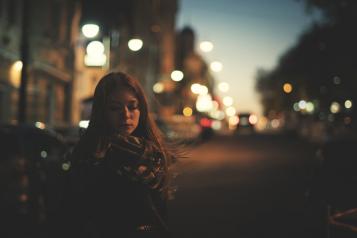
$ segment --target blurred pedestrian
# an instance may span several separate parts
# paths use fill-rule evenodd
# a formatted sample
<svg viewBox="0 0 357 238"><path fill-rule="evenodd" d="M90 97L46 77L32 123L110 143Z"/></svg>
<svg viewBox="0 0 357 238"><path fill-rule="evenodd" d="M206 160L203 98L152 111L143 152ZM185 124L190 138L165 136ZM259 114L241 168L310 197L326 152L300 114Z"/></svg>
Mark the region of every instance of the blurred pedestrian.
<svg viewBox="0 0 357 238"><path fill-rule="evenodd" d="M65 222L64 230L69 236L90 237L169 237L167 222L167 201L169 194L169 179L168 168L173 155L167 148L154 121L150 116L147 101L143 90L138 81L129 75L121 72L113 72L104 76L99 82L95 90L91 116L88 128L63 165L68 171L69 183L62 213Z"/></svg>

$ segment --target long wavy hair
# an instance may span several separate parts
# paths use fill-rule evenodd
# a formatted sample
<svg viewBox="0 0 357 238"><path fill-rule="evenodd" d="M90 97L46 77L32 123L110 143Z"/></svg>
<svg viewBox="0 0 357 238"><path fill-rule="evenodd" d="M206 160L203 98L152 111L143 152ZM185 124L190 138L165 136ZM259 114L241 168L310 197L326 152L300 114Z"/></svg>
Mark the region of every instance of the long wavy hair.
<svg viewBox="0 0 357 238"><path fill-rule="evenodd" d="M95 89L91 115L88 127L77 145L74 149L73 154L79 159L85 159L89 156L93 155L108 148L109 138L111 136L112 132L108 125L105 112L109 97L114 91L124 88L132 91L138 100L140 114L138 126L131 135L144 138L154 143L161 151L164 155L166 172L168 172L168 167L171 161L172 153L169 153L167 147L164 142L161 133L149 112L147 100L143 90L138 80L129 75L122 72L111 72L100 79L100 80Z"/></svg>

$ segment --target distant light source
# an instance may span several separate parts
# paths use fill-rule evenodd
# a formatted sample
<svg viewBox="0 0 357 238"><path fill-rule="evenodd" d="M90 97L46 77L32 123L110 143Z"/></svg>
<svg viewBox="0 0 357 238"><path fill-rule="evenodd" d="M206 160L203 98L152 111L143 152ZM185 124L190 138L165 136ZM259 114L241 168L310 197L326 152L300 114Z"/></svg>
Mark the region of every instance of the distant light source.
<svg viewBox="0 0 357 238"><path fill-rule="evenodd" d="M335 113L334 114L339 112L340 110L340 104L337 102L332 102L330 106L330 109L331 113Z"/></svg>
<svg viewBox="0 0 357 238"><path fill-rule="evenodd" d="M191 91L195 94L203 95L208 94L208 90L207 86L196 83L195 83L191 85Z"/></svg>
<svg viewBox="0 0 357 238"><path fill-rule="evenodd" d="M164 87L163 83L159 82L158 82L154 84L153 87L153 91L156 93L162 93L164 91Z"/></svg>
<svg viewBox="0 0 357 238"><path fill-rule="evenodd" d="M209 112L209 115L213 118L219 120L223 120L225 116L224 112L220 110L213 110Z"/></svg>
<svg viewBox="0 0 357 238"><path fill-rule="evenodd" d="M333 83L337 85L341 84L341 78L339 76L335 76L333 79Z"/></svg>
<svg viewBox="0 0 357 238"><path fill-rule="evenodd" d="M210 128L212 124L212 121L210 119L206 118L201 118L200 120L200 124L203 128L204 127Z"/></svg>
<svg viewBox="0 0 357 238"><path fill-rule="evenodd" d="M99 26L95 24L84 24L86 25L82 26L82 29L81 29L84 36L88 38L92 38L98 35L99 31Z"/></svg>
<svg viewBox="0 0 357 238"><path fill-rule="evenodd" d="M221 92L227 92L229 89L229 84L225 82L222 82L218 84L218 87Z"/></svg>
<svg viewBox="0 0 357 238"><path fill-rule="evenodd" d="M62 164L62 170L67 171L69 170L71 166L71 162L66 162Z"/></svg>
<svg viewBox="0 0 357 238"><path fill-rule="evenodd" d="M213 47L214 47L212 42L208 41L202 41L200 44L200 49L204 52L208 52L212 51Z"/></svg>
<svg viewBox="0 0 357 238"><path fill-rule="evenodd" d="M225 112L226 112L227 116L231 117L235 115L236 113L236 109L233 107L228 107Z"/></svg>
<svg viewBox="0 0 357 238"><path fill-rule="evenodd" d="M104 44L102 42L98 41L91 41L87 46L86 50L87 54L92 55L99 55L104 53Z"/></svg>
<svg viewBox="0 0 357 238"><path fill-rule="evenodd" d="M248 119L251 124L254 125L258 122L258 118L255 114L251 114Z"/></svg>
<svg viewBox="0 0 357 238"><path fill-rule="evenodd" d="M141 49L143 45L143 41L140 39L132 39L128 41L128 45L129 49L133 51L137 51Z"/></svg>
<svg viewBox="0 0 357 238"><path fill-rule="evenodd" d="M229 125L236 126L239 122L239 117L235 115L236 116L229 117L228 122L229 120Z"/></svg>
<svg viewBox="0 0 357 238"><path fill-rule="evenodd" d="M45 151L41 151L40 155L41 155L42 158L47 158L47 152Z"/></svg>
<svg viewBox="0 0 357 238"><path fill-rule="evenodd" d="M201 85L197 83L193 83L195 84L192 84L190 88L191 88L191 91L195 94L199 94L201 86Z"/></svg>
<svg viewBox="0 0 357 238"><path fill-rule="evenodd" d="M306 111L309 113L313 113L315 109L315 107L313 103L311 102L307 102L306 105Z"/></svg>
<svg viewBox="0 0 357 238"><path fill-rule="evenodd" d="M87 128L89 124L89 120L81 120L79 123L79 127L82 128Z"/></svg>
<svg viewBox="0 0 357 238"><path fill-rule="evenodd" d="M172 80L177 82L182 80L184 76L183 72L178 70L174 70L171 74L171 78Z"/></svg>
<svg viewBox="0 0 357 238"><path fill-rule="evenodd" d="M22 61L15 61L11 66L9 72L9 78L12 85L17 88L20 86L21 82L21 72L23 65Z"/></svg>
<svg viewBox="0 0 357 238"><path fill-rule="evenodd" d="M46 125L42 122L35 122L35 126L40 129L45 129L46 127Z"/></svg>
<svg viewBox="0 0 357 238"><path fill-rule="evenodd" d="M300 100L298 104L299 108L302 110L304 110L306 107L306 101L304 100Z"/></svg>
<svg viewBox="0 0 357 238"><path fill-rule="evenodd" d="M219 104L216 100L212 100L213 105L213 109L216 110L218 110L219 106Z"/></svg>
<svg viewBox="0 0 357 238"><path fill-rule="evenodd" d="M219 72L222 71L223 67L223 64L222 63L218 61L215 61L211 63L210 66L211 70L215 72Z"/></svg>
<svg viewBox="0 0 357 238"><path fill-rule="evenodd" d="M99 41L91 41L87 46L86 50L87 54L85 55L84 62L86 66L104 66L106 63L107 58L104 51L105 51L105 48L103 43Z"/></svg>
<svg viewBox="0 0 357 238"><path fill-rule="evenodd" d="M277 119L273 119L271 122L271 124L272 128L276 129L277 128L280 126L280 121Z"/></svg>
<svg viewBox="0 0 357 238"><path fill-rule="evenodd" d="M192 116L193 111L191 107L185 107L183 110L183 115L187 117Z"/></svg>
<svg viewBox="0 0 357 238"><path fill-rule="evenodd" d="M212 129L216 130L220 130L222 126L222 125L221 121L215 120L212 122L211 128L212 126Z"/></svg>
<svg viewBox="0 0 357 238"><path fill-rule="evenodd" d="M289 83L285 83L283 86L283 91L288 94L292 92L292 85Z"/></svg>
<svg viewBox="0 0 357 238"><path fill-rule="evenodd" d="M22 61L18 60L19 61L16 61L13 65L14 70L19 71L23 70L22 69L23 65Z"/></svg>
<svg viewBox="0 0 357 238"><path fill-rule="evenodd" d="M230 107L233 103L233 98L229 96L225 96L223 99L223 104L228 107L229 105Z"/></svg>
<svg viewBox="0 0 357 238"><path fill-rule="evenodd" d="M350 109L352 106L352 101L350 100L346 100L344 103L344 105L346 109Z"/></svg>
<svg viewBox="0 0 357 238"><path fill-rule="evenodd" d="M207 94L200 94L197 99L196 104L196 109L200 112L206 112L210 111L213 107L212 99L211 95Z"/></svg>
<svg viewBox="0 0 357 238"><path fill-rule="evenodd" d="M208 90L207 86L203 85L201 85L200 89L199 94L202 95L208 94Z"/></svg>

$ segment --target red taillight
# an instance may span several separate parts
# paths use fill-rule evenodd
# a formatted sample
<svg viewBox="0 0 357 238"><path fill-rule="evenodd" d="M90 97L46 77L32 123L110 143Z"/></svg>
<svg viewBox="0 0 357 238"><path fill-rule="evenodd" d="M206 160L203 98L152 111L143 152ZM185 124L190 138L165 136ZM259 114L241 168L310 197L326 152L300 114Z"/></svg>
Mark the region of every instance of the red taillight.
<svg viewBox="0 0 357 238"><path fill-rule="evenodd" d="M206 118L202 118L200 121L200 125L203 127L211 127L212 121L210 119Z"/></svg>

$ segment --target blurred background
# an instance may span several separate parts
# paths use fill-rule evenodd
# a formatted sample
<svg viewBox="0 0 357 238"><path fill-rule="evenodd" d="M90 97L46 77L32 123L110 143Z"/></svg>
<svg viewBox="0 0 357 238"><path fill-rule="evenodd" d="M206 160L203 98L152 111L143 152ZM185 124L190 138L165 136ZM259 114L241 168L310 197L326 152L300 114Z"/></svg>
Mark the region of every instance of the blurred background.
<svg viewBox="0 0 357 238"><path fill-rule="evenodd" d="M1 5L0 25L1 29L0 54L1 59L0 90L0 120L5 123L42 123L47 127L68 132L88 120L93 92L97 82L107 71L122 70L134 75L142 82L149 97L153 113L171 127L179 128L181 124L192 124L192 130L181 136L189 136L207 125L219 133L231 133L239 122L239 113L251 113L253 123L258 130L295 130L315 140L324 140L326 136L355 128L353 104L355 100L353 93L355 89L353 53L356 49L352 27L354 20L354 4L347 1L288 1L276 0L270 3L235 1L216 2L212 1L100 1L16 1L2 0Z"/></svg>
<svg viewBox="0 0 357 238"><path fill-rule="evenodd" d="M355 156L354 143L346 143L355 139L356 133L357 70L355 56L357 52L356 16L357 4L354 0L274 0L270 2L233 0L216 1L162 0L0 0L0 104L2 176L14 183L2 183L2 208L9 212L2 216L11 225L20 219L28 229L44 222L56 208L56 200L61 193L53 184L59 188L66 169L56 167L60 157L76 143L88 124L94 89L100 78L109 71L120 70L133 75L142 83L148 96L152 114L167 140L179 141L187 145L192 155L180 165L179 174L192 173L177 180L178 187L182 187L172 205L173 217L180 217L180 211L188 213L194 209L182 210L183 201L196 201L191 190L192 181L199 182L189 176L197 176L196 169L231 166L241 169L244 163L266 157L277 163L275 149L279 155L285 157L283 170L297 169L296 160L301 165L302 173L288 181L300 181L302 188L296 194L306 194L320 175L322 161L328 157L349 157L347 150ZM205 170L207 178L194 188L206 187L213 175L227 176L225 185L220 184L206 191L214 194L223 187L238 188L232 182L238 171L218 171ZM233 215L222 215L220 211L234 207L236 203L217 209L217 217L227 217L229 227L254 227L269 219L257 211L256 217L265 217L245 223L231 223L240 220ZM209 225L220 223L212 220L201 224L206 229L226 230L238 237L262 237L262 233L246 230L242 233L222 227ZM174 231L182 237L200 235L182 219L173 219ZM303 231L288 225L286 230L268 229L274 236L309 237ZM324 201L324 212L316 212L319 221L326 220L326 209L339 207L320 194ZM307 225L319 231L322 238L331 236L331 231L313 222ZM273 194L289 194L285 186L275 186ZM249 174L245 185L250 186L259 177ZM269 171L278 173L282 167L274 167L265 160ZM355 168L354 160L349 161L352 165L341 162L344 166ZM216 237L214 232L208 230L205 237ZM14 204L17 216L7 204ZM235 193L225 191L228 198ZM207 207L201 207L200 213L207 211ZM249 200L259 193L245 197ZM274 221L284 221L276 216ZM240 203L240 209L248 208ZM326 153L326 148L335 150Z"/></svg>

